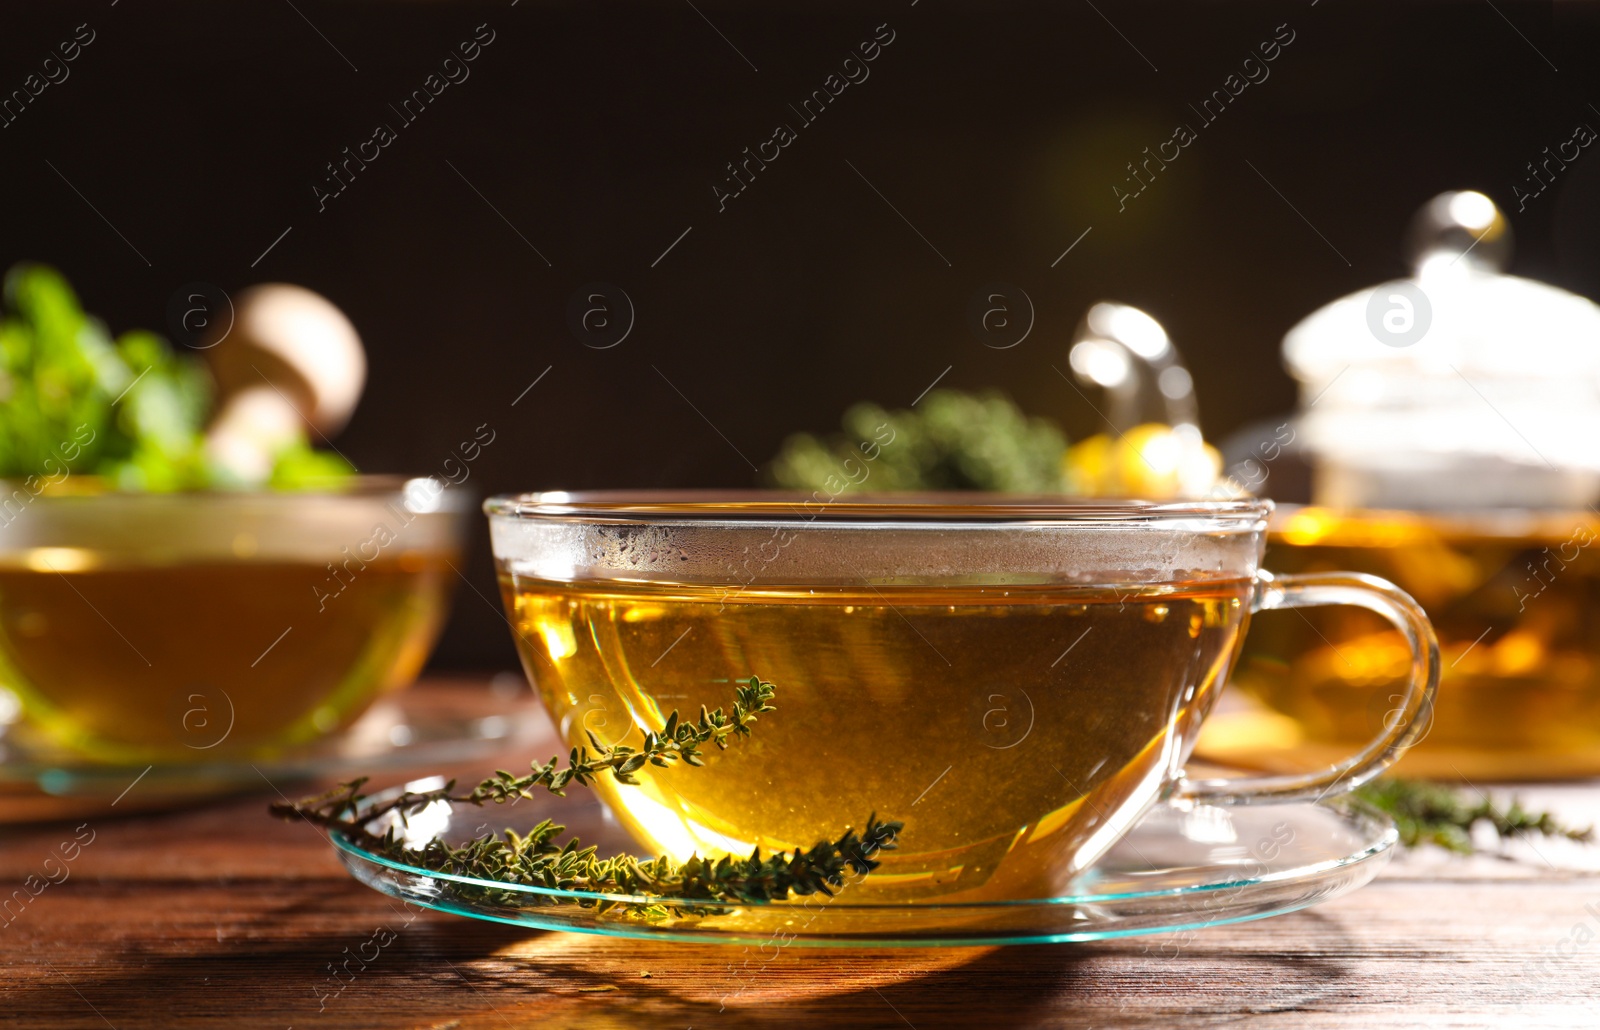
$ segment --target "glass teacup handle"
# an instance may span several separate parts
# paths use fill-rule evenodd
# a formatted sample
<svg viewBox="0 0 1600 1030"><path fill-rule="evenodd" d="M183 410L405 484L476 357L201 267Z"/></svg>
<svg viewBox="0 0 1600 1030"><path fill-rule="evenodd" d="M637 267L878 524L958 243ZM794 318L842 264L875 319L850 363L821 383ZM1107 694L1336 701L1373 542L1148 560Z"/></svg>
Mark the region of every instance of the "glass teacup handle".
<svg viewBox="0 0 1600 1030"><path fill-rule="evenodd" d="M1173 798L1208 804L1240 804L1313 800L1351 790L1382 773L1425 728L1441 672L1437 638L1423 610L1409 595L1390 582L1374 576L1340 572L1276 576L1263 570L1259 575L1251 611L1342 605L1363 607L1389 620L1404 638L1411 654L1407 688L1397 707L1386 716L1381 733L1361 751L1323 770L1299 774L1180 780L1174 789Z"/></svg>

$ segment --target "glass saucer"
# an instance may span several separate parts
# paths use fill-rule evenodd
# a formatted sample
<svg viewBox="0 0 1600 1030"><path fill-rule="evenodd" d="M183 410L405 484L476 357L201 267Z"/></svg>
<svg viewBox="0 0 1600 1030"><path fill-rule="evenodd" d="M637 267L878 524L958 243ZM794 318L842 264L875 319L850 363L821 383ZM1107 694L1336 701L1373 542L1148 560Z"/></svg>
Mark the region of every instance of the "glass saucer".
<svg viewBox="0 0 1600 1030"><path fill-rule="evenodd" d="M487 760L505 750L528 751L545 746L551 729L542 707L519 677L517 690L422 683L380 699L350 727L339 734L273 755L148 765L97 763L49 741L23 721L4 727L0 737L0 824L76 817L108 811L154 810L201 797L274 787L285 790L298 782Z"/></svg>
<svg viewBox="0 0 1600 1030"><path fill-rule="evenodd" d="M1256 919L1315 905L1365 885L1388 860L1398 836L1388 817L1349 798L1316 803L1223 808L1158 805L1103 859L1062 896L1000 901L865 903L852 901L849 884L832 899L821 896L762 905L592 893L461 877L402 864L371 854L340 834L332 834L340 858L355 878L382 893L438 911L538 929L724 944L869 947L963 946L1073 942L1191 929ZM568 797L520 801L515 812L436 803L411 818L407 835L418 843L437 836L456 843L503 827L509 814L518 830L549 817L604 854L634 851L633 842L596 800L572 792ZM440 786L438 779L408 784L415 791Z"/></svg>

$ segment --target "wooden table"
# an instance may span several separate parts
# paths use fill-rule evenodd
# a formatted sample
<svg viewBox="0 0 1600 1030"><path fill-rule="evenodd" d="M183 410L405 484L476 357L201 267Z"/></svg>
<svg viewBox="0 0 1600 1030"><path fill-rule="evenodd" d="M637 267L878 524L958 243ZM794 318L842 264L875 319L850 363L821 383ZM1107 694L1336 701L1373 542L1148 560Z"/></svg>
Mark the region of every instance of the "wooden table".
<svg viewBox="0 0 1600 1030"><path fill-rule="evenodd" d="M0 929L0 1025L24 1027L430 1028L835 1026L840 1027L1202 1027L1256 1024L1282 1028L1600 1026L1600 851L1557 841L1514 849L1516 860L1420 852L1397 859L1366 889L1311 910L1178 938L1171 935L1080 945L894 951L785 949L754 976L736 976L748 956L742 949L541 933L431 913L416 915L350 879L317 833L267 818L264 792L165 814L101 815L66 822L0 828L0 883L8 892L30 875L56 879ZM1600 817L1600 785L1522 789L1522 797L1582 822ZM338 994L328 968L356 952L382 927L395 938ZM75 859L65 866L47 861L64 843ZM466 687L431 685L443 698Z"/></svg>

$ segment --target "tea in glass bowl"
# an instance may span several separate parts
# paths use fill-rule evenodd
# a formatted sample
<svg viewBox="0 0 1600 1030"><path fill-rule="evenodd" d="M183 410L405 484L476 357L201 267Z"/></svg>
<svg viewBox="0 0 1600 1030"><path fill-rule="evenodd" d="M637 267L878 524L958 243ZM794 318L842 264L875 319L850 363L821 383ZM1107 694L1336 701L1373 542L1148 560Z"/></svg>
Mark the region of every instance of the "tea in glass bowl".
<svg viewBox="0 0 1600 1030"><path fill-rule="evenodd" d="M384 692L408 684L422 667L442 621L467 500L426 481L363 477L334 492L141 494L93 491L39 496L12 514L0 537L0 684L18 695L29 727L90 758L113 762L185 762L273 754L344 728Z"/></svg>
<svg viewBox="0 0 1600 1030"><path fill-rule="evenodd" d="M703 764L640 768L634 785L601 777L592 784L625 828L650 852L674 857L802 850L874 815L906 824L869 883L874 897L1025 897L1060 888L1111 847L1155 801L1169 796L1291 798L1354 784L1383 766L1410 731L1405 719L1385 728L1367 750L1322 777L1190 785L1181 774L1199 728L1231 669L1251 609L1283 603L1371 603L1413 633L1418 681L1408 700L1410 716L1424 706L1429 672L1426 624L1408 601L1363 583L1281 584L1258 572L1267 503L1081 505L932 498L814 504L770 495L560 495L493 499L487 506L503 595L527 671L570 746L634 746L681 718L725 705L736 684L752 674L776 685L775 712Z"/></svg>

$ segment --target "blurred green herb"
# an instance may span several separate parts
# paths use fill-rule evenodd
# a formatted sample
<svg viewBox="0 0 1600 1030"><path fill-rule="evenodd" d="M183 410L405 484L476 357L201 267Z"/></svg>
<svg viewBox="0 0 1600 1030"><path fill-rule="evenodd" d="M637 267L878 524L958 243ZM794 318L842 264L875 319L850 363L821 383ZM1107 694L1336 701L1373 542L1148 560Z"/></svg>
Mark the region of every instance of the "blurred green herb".
<svg viewBox="0 0 1600 1030"><path fill-rule="evenodd" d="M46 266L26 263L13 266L4 277L0 318L0 478L35 486L58 483L68 474L94 474L120 490L172 491L234 485L206 460L204 428L212 407L212 380L200 360L173 350L163 337L136 329L112 338L102 323L84 312L74 291L59 272ZM344 460L298 445L285 450L273 471L271 486L282 489L323 484L351 473Z"/></svg>
<svg viewBox="0 0 1600 1030"><path fill-rule="evenodd" d="M872 403L858 403L844 414L841 432L822 437L806 433L790 436L765 473L772 484L791 489L840 493L836 485L843 481L862 491L881 492L912 490L986 490L1028 493L1061 493L1067 486L1062 464L1067 441L1059 429L1046 419L1026 415L1011 399L997 392L970 394L948 388L931 391L913 410L888 411ZM850 470L865 467L865 478L852 476Z"/></svg>
<svg viewBox="0 0 1600 1030"><path fill-rule="evenodd" d="M296 441L278 452L267 485L276 491L317 490L337 487L339 483L354 474L356 470L338 453L314 449L303 440Z"/></svg>
<svg viewBox="0 0 1600 1030"><path fill-rule="evenodd" d="M1470 854L1477 850L1470 832L1479 822L1491 826L1501 841L1526 836L1558 837L1586 843L1595 839L1595 828L1576 829L1562 824L1551 812L1530 813L1515 798L1503 809L1481 793L1472 798L1458 788L1434 782L1383 777L1355 790L1354 795L1390 815L1395 821L1402 843L1409 847L1432 843L1457 853Z"/></svg>
<svg viewBox="0 0 1600 1030"><path fill-rule="evenodd" d="M665 856L648 859L625 855L604 858L575 840L558 843L566 827L545 819L524 836L508 829L501 836L483 835L456 848L435 837L420 848L407 848L404 835L406 821L434 804L497 805L535 796L538 789L562 796L569 782L587 786L607 772L620 783L637 784L634 774L649 765L665 768L680 760L691 766L703 765L702 748L709 743L725 750L734 736L747 736L758 715L774 711L775 685L753 677L739 686L731 713L701 709L699 721L682 720L672 711L660 733L646 733L641 748L605 745L590 734L591 747L573 747L566 768L558 768L559 759L531 763L529 774L520 777L502 769L463 795L456 792L454 780L435 790L402 793L385 801L370 803L363 778L298 803L274 804L271 813L285 819L302 819L339 832L374 853L401 863L471 878L560 889L622 894L645 894L682 899L760 903L819 893L830 895L844 884L847 870L864 875L877 868L876 853L894 849L902 824L869 816L861 832L848 829L836 840L819 842L810 849L762 856L758 847L748 858L690 859L680 864ZM666 914L673 906L652 906L651 916ZM380 833L369 828L380 819L389 825Z"/></svg>

